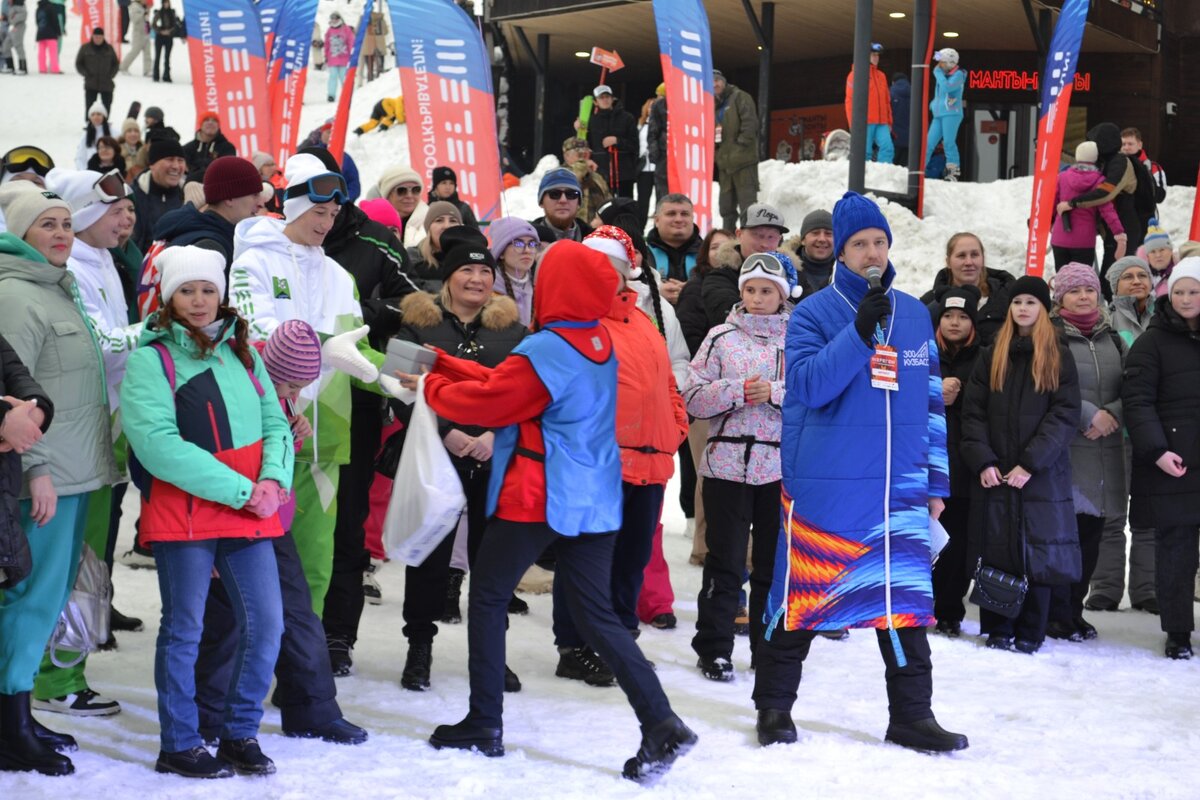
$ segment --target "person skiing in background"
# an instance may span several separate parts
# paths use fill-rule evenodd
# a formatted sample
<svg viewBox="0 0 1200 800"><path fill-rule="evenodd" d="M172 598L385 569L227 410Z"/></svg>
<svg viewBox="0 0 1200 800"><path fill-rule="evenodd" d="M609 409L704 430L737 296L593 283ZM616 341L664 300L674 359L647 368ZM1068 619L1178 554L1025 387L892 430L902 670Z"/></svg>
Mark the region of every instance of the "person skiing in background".
<svg viewBox="0 0 1200 800"><path fill-rule="evenodd" d="M330 15L329 26L324 37L324 52L325 62L328 68L327 93L329 102L335 102L345 78L354 44L354 29L344 23L340 14L335 11Z"/></svg>
<svg viewBox="0 0 1200 800"><path fill-rule="evenodd" d="M883 47L878 43L870 43L870 67L868 84L867 125L866 155L869 160L887 164L893 163L894 155L891 128L893 122L891 96L886 75L877 67ZM847 76L845 86L845 112L848 125L852 125L853 91L854 73L853 67ZM730 227L727 219L725 227Z"/></svg>
<svg viewBox="0 0 1200 800"><path fill-rule="evenodd" d="M956 181L961 173L959 152L956 140L958 131L964 116L962 95L967 73L959 68L959 55L954 48L945 48L933 54L938 66L932 71L937 85L935 96L930 105L932 116L926 142L926 160L930 160L938 143L942 143L947 161L944 176L946 180Z"/></svg>

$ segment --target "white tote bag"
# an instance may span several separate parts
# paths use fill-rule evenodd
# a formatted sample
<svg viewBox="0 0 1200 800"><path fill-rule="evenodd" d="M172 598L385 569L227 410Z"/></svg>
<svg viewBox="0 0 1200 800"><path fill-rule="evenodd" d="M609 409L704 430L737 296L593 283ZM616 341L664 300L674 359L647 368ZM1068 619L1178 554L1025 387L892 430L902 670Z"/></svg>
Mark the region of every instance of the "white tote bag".
<svg viewBox="0 0 1200 800"><path fill-rule="evenodd" d="M466 502L461 482L438 432L436 416L424 399L424 375L415 390L415 400L383 526L383 544L389 556L411 566L419 566L455 528Z"/></svg>

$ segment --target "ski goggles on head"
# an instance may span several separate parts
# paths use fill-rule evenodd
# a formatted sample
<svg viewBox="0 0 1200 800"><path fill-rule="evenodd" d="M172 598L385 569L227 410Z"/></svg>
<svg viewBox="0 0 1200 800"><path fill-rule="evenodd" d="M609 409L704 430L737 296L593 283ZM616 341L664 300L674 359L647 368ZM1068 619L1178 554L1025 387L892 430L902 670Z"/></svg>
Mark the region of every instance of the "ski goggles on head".
<svg viewBox="0 0 1200 800"><path fill-rule="evenodd" d="M3 155L2 160L4 170L14 175L31 169L40 176L45 177L54 166L53 161L45 151L35 146L22 146L12 149Z"/></svg>
<svg viewBox="0 0 1200 800"><path fill-rule="evenodd" d="M776 256L770 253L758 253L750 256L743 263L739 271L743 275L759 271L773 277L778 277L787 280L787 272L781 260Z"/></svg>
<svg viewBox="0 0 1200 800"><path fill-rule="evenodd" d="M132 189L124 180L119 170L114 169L101 176L93 185L93 191L102 203L111 204L132 195Z"/></svg>
<svg viewBox="0 0 1200 800"><path fill-rule="evenodd" d="M340 205L349 202L349 194L345 180L342 175L335 173L325 173L312 177L305 181L291 185L285 190L285 199L289 199L307 196L313 203L321 203L335 201Z"/></svg>

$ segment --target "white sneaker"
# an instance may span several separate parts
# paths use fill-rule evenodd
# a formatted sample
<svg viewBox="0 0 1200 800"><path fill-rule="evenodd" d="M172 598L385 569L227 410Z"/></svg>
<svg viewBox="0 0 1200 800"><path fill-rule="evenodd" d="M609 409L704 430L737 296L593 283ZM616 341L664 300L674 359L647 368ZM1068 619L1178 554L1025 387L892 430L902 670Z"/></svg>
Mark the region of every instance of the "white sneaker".
<svg viewBox="0 0 1200 800"><path fill-rule="evenodd" d="M374 574L378 568L373 561L364 571L363 576L363 593L366 602L372 605L382 605L382 597L381 588L374 576Z"/></svg>
<svg viewBox="0 0 1200 800"><path fill-rule="evenodd" d="M694 538L696 524L694 518L687 518L686 521L684 534L685 538L691 539Z"/></svg>
<svg viewBox="0 0 1200 800"><path fill-rule="evenodd" d="M121 564L132 569L156 569L156 564L155 559L151 556L141 554L134 549L130 549L120 556L118 560Z"/></svg>
<svg viewBox="0 0 1200 800"><path fill-rule="evenodd" d="M121 707L117 701L108 699L89 689L84 689L79 692L47 700L31 699L31 706L35 709L74 716L112 716L121 712Z"/></svg>

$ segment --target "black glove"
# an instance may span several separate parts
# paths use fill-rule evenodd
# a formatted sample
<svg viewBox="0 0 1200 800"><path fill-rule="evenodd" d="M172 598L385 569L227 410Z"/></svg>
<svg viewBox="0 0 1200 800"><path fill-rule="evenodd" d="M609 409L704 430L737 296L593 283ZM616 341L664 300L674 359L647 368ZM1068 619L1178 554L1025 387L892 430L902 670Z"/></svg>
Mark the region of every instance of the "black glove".
<svg viewBox="0 0 1200 800"><path fill-rule="evenodd" d="M357 136L359 136L363 135L364 131L363 131L362 127L356 127L353 131L353 133Z"/></svg>
<svg viewBox="0 0 1200 800"><path fill-rule="evenodd" d="M882 286L870 289L863 298L858 307L855 322L855 327L861 338L870 346L877 325L881 325L886 317L891 311L890 302Z"/></svg>

